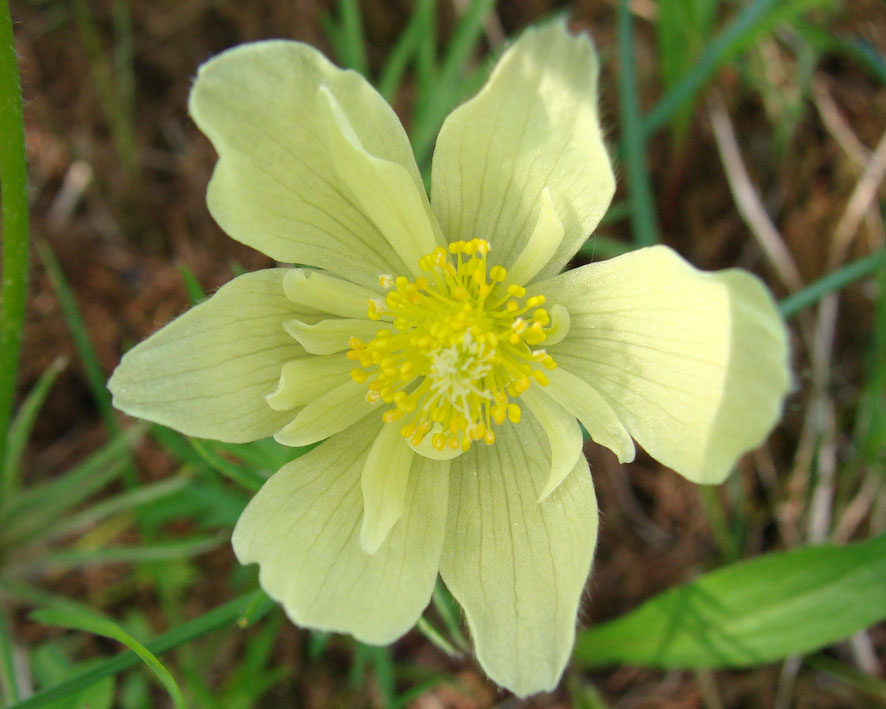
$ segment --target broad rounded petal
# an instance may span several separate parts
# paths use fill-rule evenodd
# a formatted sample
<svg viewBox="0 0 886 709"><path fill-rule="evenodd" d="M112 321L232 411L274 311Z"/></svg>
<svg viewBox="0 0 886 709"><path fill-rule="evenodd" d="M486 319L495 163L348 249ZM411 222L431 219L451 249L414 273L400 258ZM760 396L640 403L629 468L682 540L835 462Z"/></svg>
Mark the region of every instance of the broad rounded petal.
<svg viewBox="0 0 886 709"><path fill-rule="evenodd" d="M267 395L266 400L270 407L279 411L287 411L305 405L340 385L351 380L349 374L355 365L343 355L336 355L300 357L283 364L277 387L273 392Z"/></svg>
<svg viewBox="0 0 886 709"><path fill-rule="evenodd" d="M551 462L550 471L544 486L539 495L539 503L548 497L573 469L582 454L583 437L576 418L538 389L531 387L522 393L521 398L545 431L550 444Z"/></svg>
<svg viewBox="0 0 886 709"><path fill-rule="evenodd" d="M582 379L566 371L561 367L546 372L549 383L544 392L556 401L567 411L581 422L593 441L613 451L621 463L631 462L635 456L635 446L628 431L611 406L597 391Z"/></svg>
<svg viewBox="0 0 886 709"><path fill-rule="evenodd" d="M360 546L361 515L363 509L360 478L369 450L383 423L373 416L346 432L336 436L276 472L251 501L235 527L232 541L235 553L242 564L257 562L260 566L259 583L270 596L281 603L294 623L320 630L350 633L365 643L382 644L392 642L411 628L428 602L436 580L439 557L444 537L448 489L448 464L416 457L407 486L404 511L377 552L370 556Z"/></svg>
<svg viewBox="0 0 886 709"><path fill-rule="evenodd" d="M447 534L439 569L446 585L464 608L478 660L492 680L521 696L555 688L572 651L578 603L590 568L597 532L597 507L587 461L582 456L572 471L544 502L537 502L550 470L545 435L529 413L517 426L506 424L498 429L493 446L477 445L451 463L451 480Z"/></svg>
<svg viewBox="0 0 886 709"><path fill-rule="evenodd" d="M571 314L569 337L549 350L559 365L582 379L606 399L633 437L654 457L696 483L718 483L727 476L739 456L763 442L779 418L790 383L786 329L767 290L757 278L738 269L703 274L666 247L650 247L603 262L576 269L537 286L553 302L564 304Z"/></svg>
<svg viewBox="0 0 886 709"><path fill-rule="evenodd" d="M399 427L394 424L384 425L373 444L362 470L361 483L364 505L364 513L361 529L361 547L367 554L374 554L385 540L392 527L404 513L410 468L416 455L399 432Z"/></svg>
<svg viewBox="0 0 886 709"><path fill-rule="evenodd" d="M297 42L267 41L243 45L218 55L200 67L189 101L190 114L220 155L207 194L208 208L220 226L234 238L260 250L277 260L320 267L369 285L376 284L379 273L405 273L405 265L362 207L353 198L339 176L349 166L332 163L329 130L321 87L332 93L367 154L403 167L415 191L424 190L407 138L393 110L359 73L338 69L312 47Z"/></svg>
<svg viewBox="0 0 886 709"><path fill-rule="evenodd" d="M606 210L614 192L614 176L604 144L597 109L598 58L588 37L570 35L562 21L527 30L503 55L482 91L446 118L437 141L432 168L432 206L449 241L481 237L492 244L491 258L509 269L528 242L545 206L544 192L547 188L563 230L560 244L538 275L545 278L558 272L594 229ZM552 239L557 231L549 230Z"/></svg>
<svg viewBox="0 0 886 709"><path fill-rule="evenodd" d="M564 234L564 229L555 209L549 190L545 188L542 192L537 219L529 238L509 270L508 282L521 285L530 281L553 257L562 242Z"/></svg>
<svg viewBox="0 0 886 709"><path fill-rule="evenodd" d="M291 421L274 435L275 440L282 444L290 446L304 446L324 439L347 428L372 412L379 404L369 404L365 398L367 387L348 378L345 382L311 401L292 419L292 413L289 414Z"/></svg>
<svg viewBox="0 0 886 709"><path fill-rule="evenodd" d="M287 299L282 285L286 269L271 269L242 275L222 287L211 298L196 306L126 353L108 383L115 406L129 414L171 427L188 435L239 443L269 437L291 419L291 415L273 410L264 399L274 389L284 363L304 355L304 350L285 332L282 323L295 316L313 318Z"/></svg>
<svg viewBox="0 0 886 709"><path fill-rule="evenodd" d="M285 294L292 302L305 308L309 308L345 318L361 319L366 317L369 307L369 300L379 298L379 294L361 286L314 269L293 268L288 270L283 282Z"/></svg>
<svg viewBox="0 0 886 709"><path fill-rule="evenodd" d="M327 355L345 351L350 348L349 341L352 336L365 341L373 339L379 328L379 323L370 320L341 318L343 319L327 319L311 324L306 323L297 319L289 320L283 323L286 331L310 353L317 355Z"/></svg>
<svg viewBox="0 0 886 709"><path fill-rule="evenodd" d="M415 277L422 273L417 261L444 241L435 232L436 220L431 210L424 189L418 189L406 169L394 162L376 157L368 153L333 95L324 86L320 93L325 100L319 103L328 127L327 136L332 161L343 186L347 191L353 203L359 206L406 264Z"/></svg>

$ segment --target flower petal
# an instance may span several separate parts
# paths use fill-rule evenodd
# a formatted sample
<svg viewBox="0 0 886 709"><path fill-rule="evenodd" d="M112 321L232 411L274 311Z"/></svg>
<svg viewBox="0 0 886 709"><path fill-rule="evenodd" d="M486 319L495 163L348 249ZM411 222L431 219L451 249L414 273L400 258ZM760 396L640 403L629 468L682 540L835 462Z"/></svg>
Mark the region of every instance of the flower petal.
<svg viewBox="0 0 886 709"><path fill-rule="evenodd" d="M265 398L269 406L278 411L290 411L296 407L303 406L333 389L337 386L351 380L349 374L355 364L342 355L335 355L302 357L285 363L282 368L277 388Z"/></svg>
<svg viewBox="0 0 886 709"><path fill-rule="evenodd" d="M537 286L552 301L567 307L572 320L568 337L550 350L558 364L601 393L636 440L654 457L696 483L717 483L723 480L741 454L760 445L778 420L790 381L786 329L767 290L756 277L736 269L706 274L695 269L667 247L652 247L571 271Z"/></svg>
<svg viewBox="0 0 886 709"><path fill-rule="evenodd" d="M579 601L590 567L597 531L597 508L587 462L581 457L570 474L544 502L537 502L550 468L543 431L529 414L516 426L506 424L499 429L493 446L477 445L451 463L450 503L446 539L440 567L444 582L464 608L479 662L495 682L522 696L554 688L570 656Z"/></svg>
<svg viewBox="0 0 886 709"><path fill-rule="evenodd" d="M196 306L126 353L108 383L116 407L132 415L172 427L188 435L240 443L268 437L291 419L291 414L276 412L267 405L264 397L273 390L285 362L304 355L304 350L283 329L282 323L295 316L312 317L285 297L282 284L286 269L270 269L242 275L223 286L211 298Z"/></svg>
<svg viewBox="0 0 886 709"><path fill-rule="evenodd" d="M447 464L416 457L406 490L405 511L377 552L371 557L360 548L362 501L360 476L370 449L383 423L372 416L346 432L336 436L276 472L251 501L235 527L232 544L242 564L260 563L259 583L271 597L281 603L294 623L322 630L350 633L363 642L381 644L392 642L411 628L428 602L434 585L444 534L448 487Z"/></svg>
<svg viewBox="0 0 886 709"><path fill-rule="evenodd" d="M369 300L381 297L378 293L343 279L335 277L314 269L294 268L288 270L283 282L285 294L295 304L345 318L361 319L366 317L369 307Z"/></svg>
<svg viewBox="0 0 886 709"><path fill-rule="evenodd" d="M435 232L436 222L423 188L418 189L407 170L397 163L376 157L367 152L335 98L327 88L321 86L320 108L328 128L327 139L330 149L330 157L343 186L352 200L370 219L415 276L420 276L422 272L417 261L445 241Z"/></svg>
<svg viewBox="0 0 886 709"><path fill-rule="evenodd" d="M367 387L347 378L348 380L319 397L314 399L298 412L294 419L274 435L275 440L282 444L290 446L304 446L324 439L347 428L369 414L379 404L369 404L365 398Z"/></svg>
<svg viewBox="0 0 886 709"><path fill-rule="evenodd" d="M351 337L356 337L362 340L367 341L374 338L379 328L379 323L370 320L356 319L330 319L322 320L313 324L309 324L294 318L283 323L287 332L304 347L307 352L317 355L327 355L345 351L349 349L349 341Z"/></svg>
<svg viewBox="0 0 886 709"><path fill-rule="evenodd" d="M326 101L319 90L322 85L334 96L368 154L402 166L416 190L424 190L407 138L393 110L359 73L336 69L320 52L303 43L282 41L264 41L236 47L201 65L188 104L192 117L220 154L207 194L208 207L218 223L228 234L280 261L318 266L368 285L376 284L379 273L406 273L403 262L360 205L350 195L340 176L348 167L331 161L330 130L323 106Z"/></svg>
<svg viewBox="0 0 886 709"><path fill-rule="evenodd" d="M538 502L543 502L573 469L582 454L583 437L577 419L545 394L547 393L531 387L522 393L521 398L545 431L550 444L551 467L545 484L539 495Z"/></svg>
<svg viewBox="0 0 886 709"><path fill-rule="evenodd" d="M550 261L563 241L564 231L563 225L558 216L548 189L544 188L541 195L537 220L528 240L510 268L508 282L520 285L527 283Z"/></svg>
<svg viewBox="0 0 886 709"><path fill-rule="evenodd" d="M411 465L416 454L401 435L396 424L384 425L374 442L362 470L361 483L364 506L364 513L361 529L361 547L368 554L376 553L399 518L403 515Z"/></svg>
<svg viewBox="0 0 886 709"><path fill-rule="evenodd" d="M528 242L544 208L543 190L547 188L563 230L562 241L539 275L550 276L559 271L598 224L614 194L614 176L603 141L597 110L598 59L588 36L570 36L563 21L528 30L504 53L484 88L475 97L454 111L445 121L437 141L432 170L432 204L444 232L451 241L481 237L491 242L493 259L509 269Z"/></svg>
<svg viewBox="0 0 886 709"><path fill-rule="evenodd" d="M608 402L593 388L583 380L559 367L546 373L549 383L544 392L581 422L594 442L613 450L620 463L631 462L635 456L635 447L630 435L624 425Z"/></svg>

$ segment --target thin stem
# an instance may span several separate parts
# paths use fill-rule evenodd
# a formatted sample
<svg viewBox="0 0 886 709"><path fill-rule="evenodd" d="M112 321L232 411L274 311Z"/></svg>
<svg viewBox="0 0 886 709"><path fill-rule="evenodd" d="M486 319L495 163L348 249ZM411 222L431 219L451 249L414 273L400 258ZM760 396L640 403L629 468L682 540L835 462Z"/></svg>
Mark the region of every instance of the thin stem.
<svg viewBox="0 0 886 709"><path fill-rule="evenodd" d="M28 209L27 176L22 99L8 0L0 0L0 137L0 200L2 204L2 298L0 302L0 460L5 460L6 438L12 411L21 342L27 288L28 266Z"/></svg>

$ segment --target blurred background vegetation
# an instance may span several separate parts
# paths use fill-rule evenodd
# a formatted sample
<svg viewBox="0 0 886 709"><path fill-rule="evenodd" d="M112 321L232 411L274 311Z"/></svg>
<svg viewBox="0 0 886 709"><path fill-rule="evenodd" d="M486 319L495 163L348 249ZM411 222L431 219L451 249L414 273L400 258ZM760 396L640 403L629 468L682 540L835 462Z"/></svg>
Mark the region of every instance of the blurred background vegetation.
<svg viewBox="0 0 886 709"><path fill-rule="evenodd" d="M666 242L702 269L742 266L759 274L773 290L791 327L795 386L779 428L720 488L697 488L642 454L627 466L589 441L586 446L603 516L597 558L580 620L604 631L584 637L558 691L526 703L538 707L860 707L886 704L884 652L884 578L886 511L886 288L882 182L886 168L886 5L880 0L511 0L337 0L15 0L10 6L23 91L31 221L30 280L23 331L14 313L15 224L5 215L3 326L24 334L16 379L13 339L6 340L0 397L13 405L0 466L0 698L7 706L96 707L483 707L520 705L489 683L469 657L453 602L440 587L424 624L390 649L296 629L257 588L255 569L239 567L228 543L231 528L252 492L280 465L301 452L268 442L237 446L188 439L167 429L130 421L112 410L104 382L123 352L239 272L271 266L268 258L225 237L209 216L203 196L216 157L186 114L187 94L198 64L232 45L273 36L306 41L370 78L402 117L426 174L438 125L451 109L478 88L502 44L529 24L563 12L574 30L592 33L602 58L601 109L619 175L619 191L608 217L577 258L587 263L655 242ZM605 622L700 574L775 551L871 539L854 547L866 585L828 586L830 608L846 609L845 624L789 653L773 649L743 669L718 669L716 663L657 661L606 650ZM821 557L819 570L797 581L825 588L837 559ZM804 623L826 625L798 602ZM615 634L643 635L642 621ZM3 151L16 141L6 132Z"/></svg>

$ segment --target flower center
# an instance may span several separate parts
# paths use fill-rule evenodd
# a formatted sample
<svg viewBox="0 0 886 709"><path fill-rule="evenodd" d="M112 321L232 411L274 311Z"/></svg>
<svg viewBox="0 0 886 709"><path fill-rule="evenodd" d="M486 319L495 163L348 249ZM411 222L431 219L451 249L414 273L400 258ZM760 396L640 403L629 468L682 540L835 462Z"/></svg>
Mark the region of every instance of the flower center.
<svg viewBox="0 0 886 709"><path fill-rule="evenodd" d="M390 290L384 299L369 300L368 318L390 322L394 329L381 328L367 344L352 336L347 356L361 365L350 373L355 382L368 382L367 401L395 404L382 415L385 422L404 421L400 434L416 447L430 434L433 448L468 451L472 441L481 440L490 445L496 440L492 425L520 421L521 409L515 401L533 382L545 387L548 382L543 370L557 367L552 357L536 346L544 342L550 321L543 295L526 296L525 287L505 284L508 272L498 264L486 270L490 243L480 239L450 243L448 253L442 246L418 260L423 275L412 281L404 277L380 276L380 285Z"/></svg>

